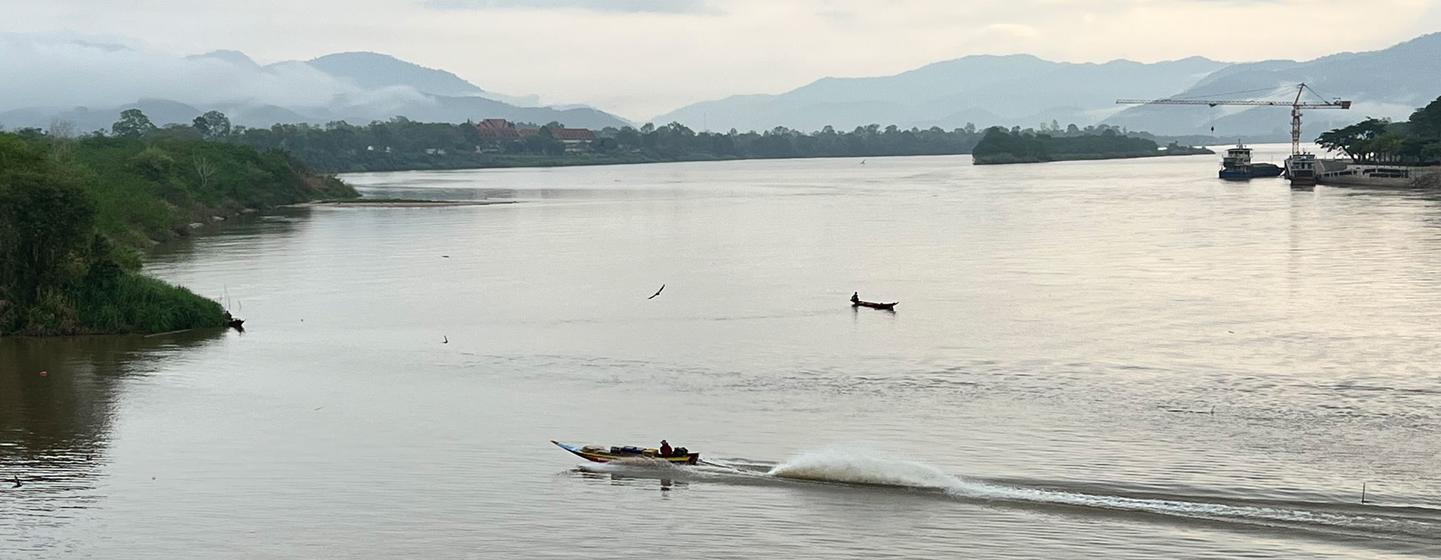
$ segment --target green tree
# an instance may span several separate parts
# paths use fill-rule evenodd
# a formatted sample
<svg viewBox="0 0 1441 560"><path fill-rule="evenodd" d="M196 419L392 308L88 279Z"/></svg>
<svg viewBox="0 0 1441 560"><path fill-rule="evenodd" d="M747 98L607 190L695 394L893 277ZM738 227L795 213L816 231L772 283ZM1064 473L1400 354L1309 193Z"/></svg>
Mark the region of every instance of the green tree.
<svg viewBox="0 0 1441 560"><path fill-rule="evenodd" d="M139 138L153 131L157 128L145 114L140 109L127 109L121 113L120 119L112 125L112 133L118 136L132 138Z"/></svg>
<svg viewBox="0 0 1441 560"><path fill-rule="evenodd" d="M1412 128L1412 132L1426 141L1436 141L1441 142L1441 96L1426 106L1414 112L1410 117L1409 122Z"/></svg>
<svg viewBox="0 0 1441 560"><path fill-rule="evenodd" d="M1375 151L1374 140L1386 132L1388 122L1380 119L1369 118L1361 122L1345 127L1328 131L1317 137L1316 143L1327 150L1343 152L1349 157L1358 162L1367 161Z"/></svg>
<svg viewBox="0 0 1441 560"><path fill-rule="evenodd" d="M1395 131L1387 131L1380 135L1370 142L1369 147L1371 152L1380 160L1398 160L1402 155L1407 143L1407 139L1405 135Z"/></svg>
<svg viewBox="0 0 1441 560"><path fill-rule="evenodd" d="M230 135L232 131L232 126L230 120L223 112L213 110L196 117L193 121L193 127L201 133L206 138L222 138Z"/></svg>
<svg viewBox="0 0 1441 560"><path fill-rule="evenodd" d="M91 199L74 181L42 167L26 170L12 170L0 177L0 263L4 264L0 276L0 286L8 287L8 296L23 306L39 299L44 288L64 281L66 261L91 239L96 209Z"/></svg>

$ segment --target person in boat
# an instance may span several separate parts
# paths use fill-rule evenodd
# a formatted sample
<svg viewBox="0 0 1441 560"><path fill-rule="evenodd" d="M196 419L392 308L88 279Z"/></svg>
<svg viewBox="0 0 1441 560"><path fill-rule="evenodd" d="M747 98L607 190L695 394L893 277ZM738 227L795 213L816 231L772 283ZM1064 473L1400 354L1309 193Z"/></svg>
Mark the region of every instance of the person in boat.
<svg viewBox="0 0 1441 560"><path fill-rule="evenodd" d="M853 305L857 305L860 303L860 299L858 295L858 292L853 292L853 294L850 300L853 304Z"/></svg>
<svg viewBox="0 0 1441 560"><path fill-rule="evenodd" d="M667 441L663 439L660 444L659 451L659 457L670 457L673 453L673 449Z"/></svg>

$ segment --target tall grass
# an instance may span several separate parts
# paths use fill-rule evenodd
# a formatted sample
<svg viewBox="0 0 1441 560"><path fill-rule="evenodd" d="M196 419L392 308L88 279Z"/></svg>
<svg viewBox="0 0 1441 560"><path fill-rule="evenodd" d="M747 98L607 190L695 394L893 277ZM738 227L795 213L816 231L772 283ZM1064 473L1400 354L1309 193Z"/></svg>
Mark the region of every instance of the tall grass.
<svg viewBox="0 0 1441 560"><path fill-rule="evenodd" d="M110 333L152 333L186 329L225 326L224 311L219 303L199 296L187 289L136 273L121 274L106 290L90 286L81 287L77 299L77 316L88 331Z"/></svg>
<svg viewBox="0 0 1441 560"><path fill-rule="evenodd" d="M102 285L90 284L73 287L67 290L49 289L34 303L17 316L4 334L36 336L94 334L126 334L163 332L199 328L219 328L225 326L224 311L219 303L199 296L188 290L138 273L124 272Z"/></svg>

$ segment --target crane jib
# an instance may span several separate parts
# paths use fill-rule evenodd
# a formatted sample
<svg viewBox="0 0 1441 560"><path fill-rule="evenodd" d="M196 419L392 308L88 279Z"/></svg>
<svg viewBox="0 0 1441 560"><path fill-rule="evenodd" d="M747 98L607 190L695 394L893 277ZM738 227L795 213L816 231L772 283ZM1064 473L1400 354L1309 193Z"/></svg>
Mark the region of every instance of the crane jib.
<svg viewBox="0 0 1441 560"><path fill-rule="evenodd" d="M1300 154L1301 120L1301 109L1351 109L1352 101L1339 99L1316 102L1301 102L1300 97L1308 90L1317 97L1322 97L1306 84L1302 83L1297 86L1295 99L1287 101L1267 100L1168 99L1117 99L1116 104L1161 105L1202 105L1213 107L1222 105L1241 106L1284 106L1292 108L1292 154Z"/></svg>

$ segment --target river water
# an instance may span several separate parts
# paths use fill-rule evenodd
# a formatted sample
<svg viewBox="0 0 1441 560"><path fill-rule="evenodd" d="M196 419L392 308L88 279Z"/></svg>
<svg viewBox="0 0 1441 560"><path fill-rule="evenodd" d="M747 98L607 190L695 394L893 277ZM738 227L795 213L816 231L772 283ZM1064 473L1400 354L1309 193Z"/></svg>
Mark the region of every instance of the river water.
<svg viewBox="0 0 1441 560"><path fill-rule="evenodd" d="M0 341L0 475L24 485L0 484L0 558L569 558L661 553L700 558L819 557L1152 558L1384 558L1441 556L1441 198L1433 193L1288 187L1280 179L1226 184L1215 179L1215 155L1141 160L977 167L966 157L789 160L542 169L362 174L345 177L370 195L516 202L500 205L433 208L303 207L235 221L151 254L147 271L230 303L249 330L160 336ZM686 468L639 464L587 466L548 442L655 445L664 437L715 464ZM895 313L849 307L853 290L868 300L900 300Z"/></svg>

